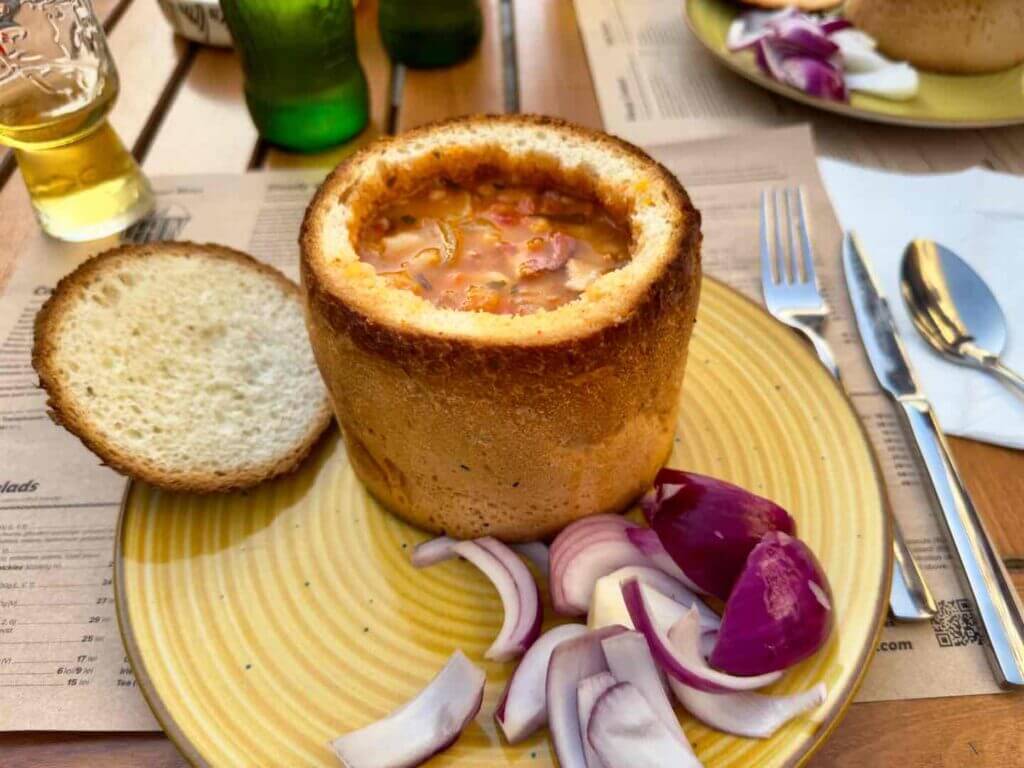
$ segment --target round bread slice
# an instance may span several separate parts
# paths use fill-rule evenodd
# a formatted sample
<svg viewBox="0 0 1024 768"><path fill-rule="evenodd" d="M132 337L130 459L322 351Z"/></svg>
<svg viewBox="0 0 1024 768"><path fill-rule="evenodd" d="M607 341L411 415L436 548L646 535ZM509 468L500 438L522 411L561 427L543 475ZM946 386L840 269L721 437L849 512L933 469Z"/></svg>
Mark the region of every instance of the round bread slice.
<svg viewBox="0 0 1024 768"><path fill-rule="evenodd" d="M276 270L227 247L181 242L119 247L96 256L62 279L36 318L33 362L55 420L67 428L112 468L167 490L209 492L246 488L296 467L331 423L331 408L305 332L302 298L298 286Z"/></svg>

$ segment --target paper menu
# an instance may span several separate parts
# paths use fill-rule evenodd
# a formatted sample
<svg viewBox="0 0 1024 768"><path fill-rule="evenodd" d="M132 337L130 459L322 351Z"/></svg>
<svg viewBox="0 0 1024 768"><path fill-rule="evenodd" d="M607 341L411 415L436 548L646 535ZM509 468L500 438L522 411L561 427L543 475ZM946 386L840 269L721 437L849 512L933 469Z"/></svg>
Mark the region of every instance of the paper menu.
<svg viewBox="0 0 1024 768"><path fill-rule="evenodd" d="M34 314L59 278L91 253L115 244L115 239L87 246L59 244L40 236L22 256L0 303L0 622L0 730L154 730L158 727L133 683L119 638L113 609L110 560L124 480L105 467L73 437L50 422L29 361ZM757 251L757 208L760 191L767 186L802 183L808 191L820 276L835 313L827 329L857 408L878 451L893 505L944 611L937 624L887 626L860 701L996 692L972 615L955 578L949 555L890 402L880 394L863 358L839 273L839 231L817 174L809 130L792 128L657 148L656 156L678 174L703 213L705 271L760 302ZM319 181L320 173L282 173L153 178L159 203L156 215L127 234L131 239L166 238L217 242L247 250L294 277L297 273L297 236L303 212Z"/></svg>
<svg viewBox="0 0 1024 768"><path fill-rule="evenodd" d="M702 44L685 28L682 0L573 0L592 75L605 130L641 145L663 144L776 124L780 119L770 95L718 65L711 64Z"/></svg>
<svg viewBox="0 0 1024 768"><path fill-rule="evenodd" d="M0 730L160 730L138 691L122 647L116 619L112 583L115 530L125 482L122 477L106 467L71 434L53 424L45 413L45 398L30 363L34 316L60 278L91 254L117 244L118 237L84 245L60 244L39 234L19 260L0 303ZM127 233L126 240L177 239L218 242L252 252L293 277L297 276L297 234L303 211L323 174L300 172L280 177L264 174L152 179L158 199L156 214Z"/></svg>

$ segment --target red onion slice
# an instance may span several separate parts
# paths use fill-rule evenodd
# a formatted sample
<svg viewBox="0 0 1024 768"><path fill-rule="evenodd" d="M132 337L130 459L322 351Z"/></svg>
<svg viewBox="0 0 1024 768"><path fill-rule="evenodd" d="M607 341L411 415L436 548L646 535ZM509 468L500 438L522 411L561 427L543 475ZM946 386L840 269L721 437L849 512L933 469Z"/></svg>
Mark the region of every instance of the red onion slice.
<svg viewBox="0 0 1024 768"><path fill-rule="evenodd" d="M628 683L620 683L605 691L595 705L587 727L587 738L607 768L698 768L702 765L693 754L676 739L656 715L636 687Z"/></svg>
<svg viewBox="0 0 1024 768"><path fill-rule="evenodd" d="M636 687L658 718L672 735L692 754L693 750L681 727L665 691L662 676L651 655L645 639L642 635L636 632L628 632L603 640L602 645L608 666L617 681L631 684Z"/></svg>
<svg viewBox="0 0 1024 768"><path fill-rule="evenodd" d="M551 656L559 644L587 634L587 628L580 624L565 624L549 630L533 643L522 659L509 681L495 712L495 718L509 743L516 743L530 736L547 722L546 677Z"/></svg>
<svg viewBox="0 0 1024 768"><path fill-rule="evenodd" d="M560 580L561 572L576 552L598 539L612 539L618 537L622 531L636 525L617 515L596 515L578 520L563 529L551 544L550 551L550 573L549 578L553 599L560 594Z"/></svg>
<svg viewBox="0 0 1024 768"><path fill-rule="evenodd" d="M622 529L636 525L622 516L609 514L600 514L579 519L565 527L556 537L549 548L552 559L556 556L561 548L577 540L583 533L592 528L603 528L614 527Z"/></svg>
<svg viewBox="0 0 1024 768"><path fill-rule="evenodd" d="M626 534L632 544L648 558L653 566L670 576L692 592L699 594L708 594L689 578L663 546L656 532L649 528L642 528L638 527L627 530Z"/></svg>
<svg viewBox="0 0 1024 768"><path fill-rule="evenodd" d="M649 526L650 525L657 505L657 490L652 487L641 499L639 503L643 515Z"/></svg>
<svg viewBox="0 0 1024 768"><path fill-rule="evenodd" d="M485 658L497 661L506 661L516 657L527 649L539 630L540 605L539 594L526 566L507 547L492 539L481 539L476 541L460 541L453 546L455 553L467 560L483 572L497 589L504 608L504 619L501 629L490 647L485 653ZM513 574L510 568L514 561L522 573ZM507 559L497 556L503 550L509 554ZM531 586L525 587L523 574Z"/></svg>
<svg viewBox="0 0 1024 768"><path fill-rule="evenodd" d="M633 578L652 588L648 593L651 607L666 626L670 626L683 616L690 607L696 606L700 614L703 630L717 630L721 622L719 616L695 594L680 583L660 570L644 566L629 566L618 570L598 580L595 586L588 619L590 628L619 624L630 629L635 629L622 597L621 584Z"/></svg>
<svg viewBox="0 0 1024 768"><path fill-rule="evenodd" d="M518 650L517 655L526 651L539 636L543 615L543 610L537 585L525 563L506 545L491 537L482 537L475 542L501 562L514 580L519 599L519 613L513 633L513 643Z"/></svg>
<svg viewBox="0 0 1024 768"><path fill-rule="evenodd" d="M669 684L680 703L695 717L714 729L739 736L754 738L769 738L783 725L798 716L819 706L826 699L827 691L823 682L808 690L790 695L767 695L749 692L714 694L702 692L670 678Z"/></svg>
<svg viewBox="0 0 1024 768"><path fill-rule="evenodd" d="M529 542L512 545L512 548L535 566L544 576L548 576L550 569L550 554L547 545L542 542Z"/></svg>
<svg viewBox="0 0 1024 768"><path fill-rule="evenodd" d="M827 60L838 52L838 45L828 37L816 22L802 16L794 15L770 23L774 34L772 40L780 50L788 54L807 56L823 61Z"/></svg>
<svg viewBox="0 0 1024 768"><path fill-rule="evenodd" d="M553 746L561 768L588 768L583 745L583 733L579 723L577 687L583 679L608 670L601 642L605 639L627 631L621 627L607 627L561 643L555 648L548 667L546 690L548 709L548 722Z"/></svg>
<svg viewBox="0 0 1024 768"><path fill-rule="evenodd" d="M837 17L821 20L820 25L821 31L827 35L833 35L838 32L852 28L853 24L848 19Z"/></svg>
<svg viewBox="0 0 1024 768"><path fill-rule="evenodd" d="M617 684L616 678L608 672L603 672L581 680L577 688L577 702L578 718L582 734L586 734L592 711L598 700L606 691ZM583 747L588 768L605 768L604 764L593 748L588 739L583 738Z"/></svg>
<svg viewBox="0 0 1024 768"><path fill-rule="evenodd" d="M672 628L678 635L675 643L669 640L668 627L658 621L650 606L645 591L649 589L635 579L625 582L622 586L623 597L634 625L644 636L655 660L669 675L688 685L710 693L753 690L776 682L781 676L781 671L750 677L738 677L726 674L712 668L701 654L701 633L699 611L693 607Z"/></svg>
<svg viewBox="0 0 1024 768"><path fill-rule="evenodd" d="M347 733L330 742L330 747L347 768L409 768L419 765L451 745L476 715L482 703L486 674L471 663L458 649L444 667L419 694L384 718L358 730Z"/></svg>
<svg viewBox="0 0 1024 768"><path fill-rule="evenodd" d="M733 21L728 30L726 40L727 49L734 52L749 48L757 43L762 38L773 33L771 23L789 17L798 16L798 11L794 8L790 7L777 11L749 11L740 15Z"/></svg>
<svg viewBox="0 0 1024 768"><path fill-rule="evenodd" d="M561 599L554 602L554 607L557 612L567 615L583 615L587 612L597 580L625 566L638 566L647 564L648 559L634 547L626 536L612 540L600 541L578 552L561 574Z"/></svg>
<svg viewBox="0 0 1024 768"><path fill-rule="evenodd" d="M455 557L454 545L458 542L456 540L446 536L440 536L417 545L412 553L411 560L412 565L417 568L428 567Z"/></svg>

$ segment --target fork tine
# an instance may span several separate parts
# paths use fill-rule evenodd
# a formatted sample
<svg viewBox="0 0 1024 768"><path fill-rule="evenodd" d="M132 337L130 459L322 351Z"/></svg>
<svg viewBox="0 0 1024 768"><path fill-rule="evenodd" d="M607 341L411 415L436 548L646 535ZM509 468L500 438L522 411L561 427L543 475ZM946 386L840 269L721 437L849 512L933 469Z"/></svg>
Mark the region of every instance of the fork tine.
<svg viewBox="0 0 1024 768"><path fill-rule="evenodd" d="M794 236L795 222L794 206L792 199L793 188L783 188L782 193L785 205L785 214L784 218L786 235L787 251L781 256L786 263L791 284L798 284L802 282L798 261L798 253Z"/></svg>
<svg viewBox="0 0 1024 768"><path fill-rule="evenodd" d="M787 272L787 261L786 252L783 247L782 234L782 222L780 221L781 207L779 197L779 189L775 187L772 191L773 215L774 233L775 255L774 262L777 268L778 284L788 284L790 281Z"/></svg>
<svg viewBox="0 0 1024 768"><path fill-rule="evenodd" d="M812 246L807 221L803 188L799 186L796 191L797 195L798 228L800 239L803 265L805 280L818 287L814 263Z"/></svg>
<svg viewBox="0 0 1024 768"><path fill-rule="evenodd" d="M772 251L768 231L768 212L769 200L767 190L762 190L760 214L760 254L762 279L774 285L778 282L775 276Z"/></svg>

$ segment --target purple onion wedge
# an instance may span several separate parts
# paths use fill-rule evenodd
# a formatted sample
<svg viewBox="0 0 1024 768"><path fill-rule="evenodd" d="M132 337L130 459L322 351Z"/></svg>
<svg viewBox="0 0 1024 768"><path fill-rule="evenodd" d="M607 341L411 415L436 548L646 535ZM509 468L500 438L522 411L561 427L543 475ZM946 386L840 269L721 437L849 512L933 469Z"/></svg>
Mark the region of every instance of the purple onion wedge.
<svg viewBox="0 0 1024 768"><path fill-rule="evenodd" d="M471 663L458 649L444 667L417 696L384 718L358 730L350 732L333 740L329 746L347 768L411 768L419 765L450 746L477 714L482 703L486 674Z"/></svg>
<svg viewBox="0 0 1024 768"><path fill-rule="evenodd" d="M759 675L786 669L816 652L828 639L833 620L831 591L825 574L811 550L800 540L781 532L768 533L752 551L725 607L717 641L710 657L711 666L733 675Z"/></svg>
<svg viewBox="0 0 1024 768"><path fill-rule="evenodd" d="M795 523L785 510L773 502L732 484L702 475L671 469L663 469L657 474L656 486L674 487L674 493L663 495L655 511L652 527L664 547L685 574L699 589L726 600L751 551L767 533L774 531L795 534Z"/></svg>

